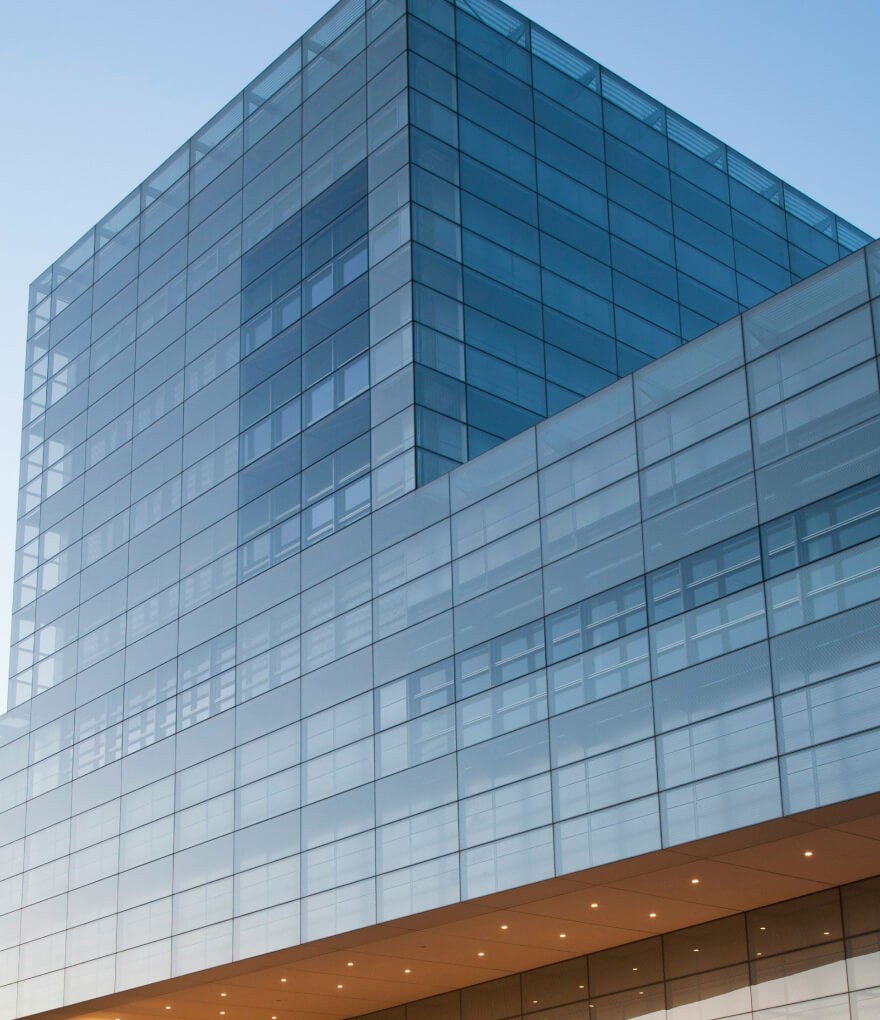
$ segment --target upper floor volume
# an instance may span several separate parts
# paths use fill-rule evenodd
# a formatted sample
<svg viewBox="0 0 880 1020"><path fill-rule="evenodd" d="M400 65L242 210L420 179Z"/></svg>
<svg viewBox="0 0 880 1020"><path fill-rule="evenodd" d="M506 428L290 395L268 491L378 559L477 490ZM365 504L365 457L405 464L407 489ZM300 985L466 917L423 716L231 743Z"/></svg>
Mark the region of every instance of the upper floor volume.
<svg viewBox="0 0 880 1020"><path fill-rule="evenodd" d="M375 347L403 323L413 326L394 355L388 342L373 358L393 368L411 364L404 458L388 469L379 498L436 476L868 242L866 235L497 0L399 0L344 0L323 18L31 286L28 420L43 411L69 383L42 388L55 369L124 321L126 341L186 300L186 331L238 293L243 355L317 309L346 288L349 292L319 314L341 322L338 306L371 312L369 346ZM46 363L45 356L75 329L77 338ZM317 394L321 407L335 406L343 396ZM365 376L333 384L348 393ZM315 375L305 372L298 382L305 390Z"/></svg>

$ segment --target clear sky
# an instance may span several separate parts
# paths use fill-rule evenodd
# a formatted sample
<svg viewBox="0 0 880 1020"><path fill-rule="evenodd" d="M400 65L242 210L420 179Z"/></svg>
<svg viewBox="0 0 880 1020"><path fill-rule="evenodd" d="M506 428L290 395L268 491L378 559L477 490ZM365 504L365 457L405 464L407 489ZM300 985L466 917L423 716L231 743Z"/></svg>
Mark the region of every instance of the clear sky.
<svg viewBox="0 0 880 1020"><path fill-rule="evenodd" d="M5 348L0 375L0 477L8 481L0 490L0 649L8 648L28 283L47 266L329 8L329 0L152 0L148 5L125 0L42 0L0 0L0 297L0 332ZM519 10L875 237L880 233L880 135L875 93L880 7L874 0L587 0L519 0ZM7 686L0 678L0 711Z"/></svg>

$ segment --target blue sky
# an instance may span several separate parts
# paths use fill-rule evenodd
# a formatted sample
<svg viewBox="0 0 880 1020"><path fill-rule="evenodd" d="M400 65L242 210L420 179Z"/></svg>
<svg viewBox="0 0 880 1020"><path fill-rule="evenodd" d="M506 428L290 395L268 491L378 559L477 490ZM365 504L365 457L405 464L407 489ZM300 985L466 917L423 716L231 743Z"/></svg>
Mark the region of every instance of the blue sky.
<svg viewBox="0 0 880 1020"><path fill-rule="evenodd" d="M108 0L27 4L8 0L0 5L0 86L5 99L0 115L0 330L6 346L0 382L0 476L9 480L0 491L0 648L8 648L27 295L28 283L328 9L328 0L237 0L154 0L148 5ZM880 5L872 0L693 0L521 0L518 9L875 237L880 233L880 146L875 85ZM0 709L6 684L0 681Z"/></svg>

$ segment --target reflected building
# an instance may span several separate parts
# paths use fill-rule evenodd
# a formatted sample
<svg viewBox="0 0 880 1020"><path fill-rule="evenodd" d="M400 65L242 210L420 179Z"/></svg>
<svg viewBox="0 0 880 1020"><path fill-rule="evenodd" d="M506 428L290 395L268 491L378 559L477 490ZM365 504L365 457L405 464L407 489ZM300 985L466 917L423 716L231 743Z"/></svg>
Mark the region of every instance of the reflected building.
<svg viewBox="0 0 880 1020"><path fill-rule="evenodd" d="M344 0L31 285L9 706L0 720L0 1016L123 1020L170 1015L183 1020L466 1020L880 1016L880 244L495 0Z"/></svg>

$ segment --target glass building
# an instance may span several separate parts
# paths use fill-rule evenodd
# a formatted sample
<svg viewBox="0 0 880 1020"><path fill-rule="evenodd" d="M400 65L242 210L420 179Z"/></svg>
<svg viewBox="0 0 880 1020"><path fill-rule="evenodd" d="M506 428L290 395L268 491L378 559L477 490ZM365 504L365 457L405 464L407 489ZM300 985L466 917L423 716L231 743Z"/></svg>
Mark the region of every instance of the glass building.
<svg viewBox="0 0 880 1020"><path fill-rule="evenodd" d="M880 1018L880 244L495 0L343 0L31 285L8 713L0 717L0 1020L43 1014L93 1020L336 1020L373 1014L382 1020Z"/></svg>

